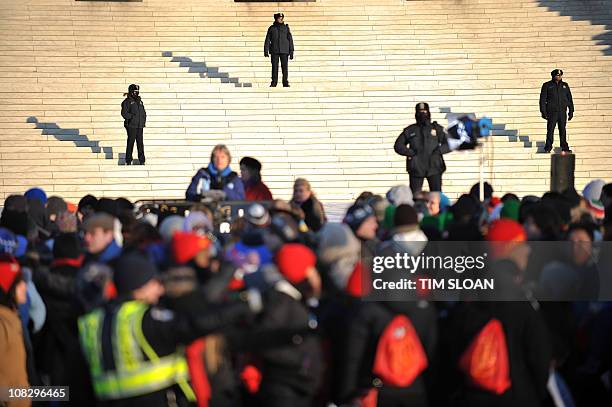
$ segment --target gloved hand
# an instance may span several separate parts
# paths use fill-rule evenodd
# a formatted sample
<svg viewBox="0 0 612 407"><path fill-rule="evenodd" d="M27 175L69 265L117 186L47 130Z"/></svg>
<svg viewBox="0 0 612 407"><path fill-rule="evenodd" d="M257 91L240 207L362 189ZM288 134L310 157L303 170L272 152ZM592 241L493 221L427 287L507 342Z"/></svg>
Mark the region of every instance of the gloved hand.
<svg viewBox="0 0 612 407"><path fill-rule="evenodd" d="M264 57L268 58L269 56L269 54L268 53L264 53Z"/></svg>
<svg viewBox="0 0 612 407"><path fill-rule="evenodd" d="M568 117L568 121L571 121L573 117L573 113L569 113Z"/></svg>
<svg viewBox="0 0 612 407"><path fill-rule="evenodd" d="M541 116L543 119L547 120L547 118L546 114L542 113Z"/></svg>
<svg viewBox="0 0 612 407"><path fill-rule="evenodd" d="M251 312L256 313L256 314L261 312L263 308L263 302L261 294L259 290L251 288L246 291L246 301L248 305Z"/></svg>
<svg viewBox="0 0 612 407"><path fill-rule="evenodd" d="M294 59L294 55L292 54L289 55L290 60L293 60Z"/></svg>
<svg viewBox="0 0 612 407"><path fill-rule="evenodd" d="M451 151L457 150L463 143L463 141L458 139L449 138L447 141L448 142L448 146Z"/></svg>

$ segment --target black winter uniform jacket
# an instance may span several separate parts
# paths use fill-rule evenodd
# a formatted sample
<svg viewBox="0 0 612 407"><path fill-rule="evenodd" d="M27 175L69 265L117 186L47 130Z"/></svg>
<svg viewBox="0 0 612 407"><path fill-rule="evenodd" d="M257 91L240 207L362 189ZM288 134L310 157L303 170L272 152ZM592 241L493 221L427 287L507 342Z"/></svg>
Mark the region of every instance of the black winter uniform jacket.
<svg viewBox="0 0 612 407"><path fill-rule="evenodd" d="M269 27L264 44L264 54L286 54L293 55L294 49L293 39L288 24L275 23Z"/></svg>
<svg viewBox="0 0 612 407"><path fill-rule="evenodd" d="M122 102L121 109L121 116L125 119L124 123L124 127L128 128L144 128L146 123L146 111L143 103L140 97L134 98L129 96Z"/></svg>
<svg viewBox="0 0 612 407"><path fill-rule="evenodd" d="M557 84L554 80L546 82L542 85L540 97L540 111L543 115L555 112L561 112L565 113L569 108L569 114L572 115L574 111L574 108L572 96L569 85L565 82L561 81Z"/></svg>
<svg viewBox="0 0 612 407"><path fill-rule="evenodd" d="M443 127L436 122L432 122L422 126L416 123L406 127L396 140L394 147L396 153L407 157L406 166L408 172L413 175L419 177L423 177L440 174L445 172L446 168L442 155L450 152L447 140L447 135Z"/></svg>

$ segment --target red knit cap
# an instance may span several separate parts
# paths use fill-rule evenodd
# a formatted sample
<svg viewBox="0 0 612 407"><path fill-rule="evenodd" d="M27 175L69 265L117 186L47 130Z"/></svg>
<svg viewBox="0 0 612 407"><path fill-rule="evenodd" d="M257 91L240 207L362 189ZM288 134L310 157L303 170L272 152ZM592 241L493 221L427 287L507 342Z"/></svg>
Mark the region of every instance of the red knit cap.
<svg viewBox="0 0 612 407"><path fill-rule="evenodd" d="M196 256L196 254L202 250L208 249L211 243L207 237L191 232L185 232L179 231L174 234L172 241L172 250L174 258L177 264L185 264Z"/></svg>
<svg viewBox="0 0 612 407"><path fill-rule="evenodd" d="M504 218L493 221L490 225L488 230L487 239L489 241L521 242L527 240L526 234L521 224L511 219Z"/></svg>
<svg viewBox="0 0 612 407"><path fill-rule="evenodd" d="M0 288L6 293L8 293L11 287L19 275L20 270L20 266L16 259L10 256L5 256L0 261Z"/></svg>
<svg viewBox="0 0 612 407"><path fill-rule="evenodd" d="M517 244L527 240L526 232L520 223L511 219L503 218L493 221L490 225L488 230L487 239L490 242L495 242L490 245L491 254L496 258L507 256Z"/></svg>
<svg viewBox="0 0 612 407"><path fill-rule="evenodd" d="M306 277L306 273L308 269L316 265L316 257L313 251L304 245L296 243L290 243L282 246L276 255L276 264L281 274L291 283L295 284L303 281Z"/></svg>

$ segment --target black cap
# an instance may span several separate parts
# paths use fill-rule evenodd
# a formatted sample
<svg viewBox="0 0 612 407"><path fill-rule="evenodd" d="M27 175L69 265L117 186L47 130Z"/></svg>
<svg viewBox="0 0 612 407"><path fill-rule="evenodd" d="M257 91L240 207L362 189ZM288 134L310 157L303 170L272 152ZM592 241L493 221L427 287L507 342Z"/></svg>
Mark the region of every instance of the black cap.
<svg viewBox="0 0 612 407"><path fill-rule="evenodd" d="M128 93L133 93L135 91L139 91L139 85L134 84L130 84L128 88Z"/></svg>
<svg viewBox="0 0 612 407"><path fill-rule="evenodd" d="M428 112L430 111L429 106L429 104L425 102L420 102L416 104L415 109L416 111L423 110L427 110Z"/></svg>
<svg viewBox="0 0 612 407"><path fill-rule="evenodd" d="M154 263L141 254L135 253L129 253L120 257L117 262L113 276L113 280L116 288L119 295L127 294L143 286L153 279L157 277L157 269Z"/></svg>
<svg viewBox="0 0 612 407"><path fill-rule="evenodd" d="M557 75L561 75L561 76L563 75L563 71L560 69L555 69L551 71L551 76L553 77Z"/></svg>
<svg viewBox="0 0 612 407"><path fill-rule="evenodd" d="M279 18L279 17L283 17L284 19L284 14L282 13L276 13L275 12L274 17L275 20Z"/></svg>

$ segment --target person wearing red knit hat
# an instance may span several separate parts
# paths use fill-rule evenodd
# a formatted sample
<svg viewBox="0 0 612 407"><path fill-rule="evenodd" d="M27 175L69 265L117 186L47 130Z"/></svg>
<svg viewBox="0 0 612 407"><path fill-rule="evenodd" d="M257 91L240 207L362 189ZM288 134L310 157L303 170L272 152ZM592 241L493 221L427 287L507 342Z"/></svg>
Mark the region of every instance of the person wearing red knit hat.
<svg viewBox="0 0 612 407"><path fill-rule="evenodd" d="M201 267L208 267L209 257L207 252L212 242L207 237L191 232L183 232L179 231L174 234L172 241L172 252L176 263L180 265L186 264L192 259Z"/></svg>
<svg viewBox="0 0 612 407"><path fill-rule="evenodd" d="M19 264L11 255L1 255L0 260L0 333L0 355L0 388L16 387L28 387L28 378L26 368L26 355L21 322L17 312L18 305L26 303L27 293L26 283L23 278ZM30 406L29 399L10 401L7 406Z"/></svg>
<svg viewBox="0 0 612 407"><path fill-rule="evenodd" d="M307 281L314 297L318 297L321 289L321 282L320 277L315 267L316 263L316 256L314 252L304 245L296 243L289 243L282 246L280 250L276 253L275 261L280 273L285 277L285 279L293 285L298 286L305 281Z"/></svg>
<svg viewBox="0 0 612 407"><path fill-rule="evenodd" d="M520 260L518 264L519 268L524 262L526 268L526 263L529 252L529 246L525 243L527 239L527 235L521 224L511 219L502 218L491 223L488 230L487 239L493 257L498 259L510 257L514 261Z"/></svg>

